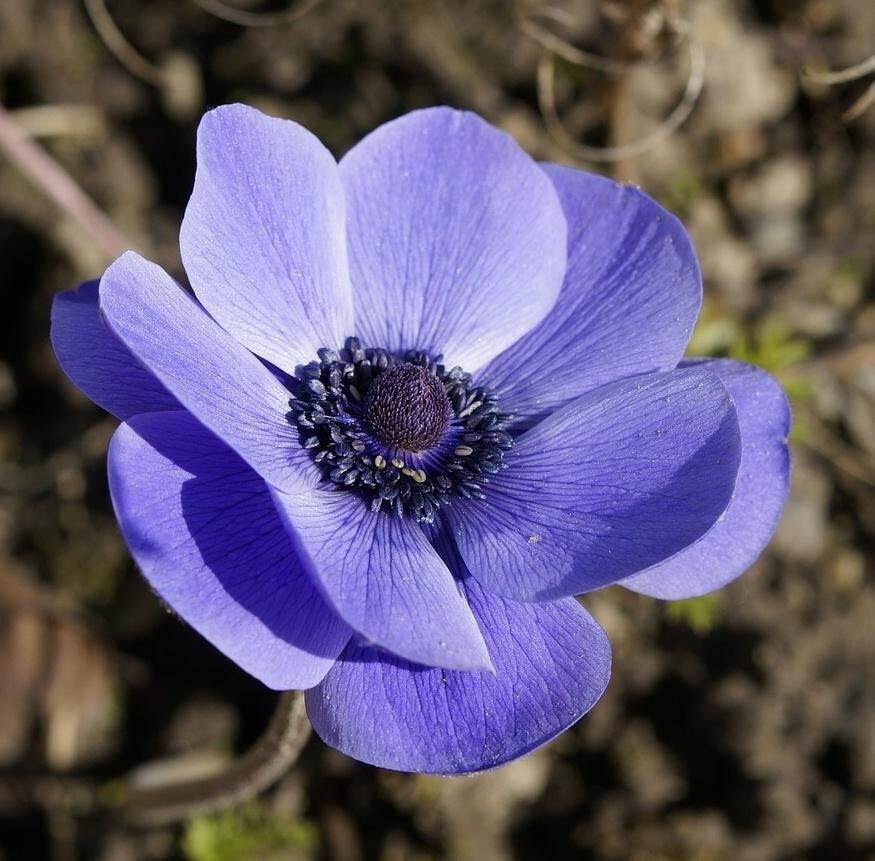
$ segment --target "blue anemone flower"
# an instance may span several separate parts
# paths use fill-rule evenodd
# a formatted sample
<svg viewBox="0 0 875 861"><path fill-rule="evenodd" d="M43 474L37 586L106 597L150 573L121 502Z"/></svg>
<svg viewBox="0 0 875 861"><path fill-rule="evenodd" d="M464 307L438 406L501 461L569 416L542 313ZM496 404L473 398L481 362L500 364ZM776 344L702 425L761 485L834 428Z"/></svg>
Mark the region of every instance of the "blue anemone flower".
<svg viewBox="0 0 875 861"><path fill-rule="evenodd" d="M730 360L681 360L701 302L701 275L682 224L639 190L573 169L534 163L511 138L472 114L443 108L415 111L375 130L337 163L315 137L298 125L235 104L208 112L198 130L196 179L181 230L181 254L196 300L157 266L128 251L99 280L57 297L52 316L52 344L67 375L92 399L122 420L107 457L112 499L125 541L150 585L178 615L249 673L274 689L305 689L308 714L321 739L358 760L400 770L455 774L494 767L534 749L567 728L595 705L610 679L610 649L604 632L573 596L615 583L660 598L686 598L719 588L751 565L773 532L787 493L789 412L783 392L764 371Z"/></svg>

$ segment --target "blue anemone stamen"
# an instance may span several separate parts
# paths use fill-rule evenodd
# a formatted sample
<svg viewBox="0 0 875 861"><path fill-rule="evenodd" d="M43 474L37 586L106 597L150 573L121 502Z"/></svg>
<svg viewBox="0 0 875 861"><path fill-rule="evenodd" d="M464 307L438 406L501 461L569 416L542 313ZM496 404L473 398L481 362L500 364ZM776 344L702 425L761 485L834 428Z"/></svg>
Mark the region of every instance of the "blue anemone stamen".
<svg viewBox="0 0 875 861"><path fill-rule="evenodd" d="M357 338L349 338L340 353L325 347L318 352L319 359L302 368L296 393L290 398L289 422L298 428L303 446L320 466L324 477L338 486L361 493L369 502L372 510L412 516L417 522L432 523L437 510L457 497L482 499L490 475L506 468L505 453L513 447L513 439L505 429L512 417L500 411L495 397L472 380L460 367L446 368L439 356L431 357L420 351L408 351L400 357L382 349L364 349Z"/></svg>

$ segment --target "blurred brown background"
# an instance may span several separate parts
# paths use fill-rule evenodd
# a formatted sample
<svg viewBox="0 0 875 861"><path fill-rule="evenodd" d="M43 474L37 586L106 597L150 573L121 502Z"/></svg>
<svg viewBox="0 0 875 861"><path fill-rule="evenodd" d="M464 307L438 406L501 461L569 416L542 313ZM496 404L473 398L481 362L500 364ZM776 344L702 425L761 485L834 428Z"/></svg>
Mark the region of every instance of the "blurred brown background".
<svg viewBox="0 0 875 861"><path fill-rule="evenodd" d="M237 99L306 124L339 155L372 127L411 108L438 103L471 108L511 132L536 157L589 167L639 184L685 220L699 250L708 297L692 351L751 359L776 373L793 396L794 488L778 535L752 572L715 597L667 605L612 588L586 599L616 648L614 677L605 699L578 726L544 749L495 773L464 779L417 778L361 766L311 740L300 763L273 792L240 810L152 830L128 827L112 811L120 777L142 762L176 754L188 770L245 749L266 726L275 698L162 609L136 574L116 531L106 492L103 456L114 422L79 395L58 371L47 340L51 295L99 272L108 261L96 238L62 212L0 152L0 859L225 860L237 859L704 859L875 859L875 326L875 108L862 103L875 74L828 87L799 73L855 65L875 52L875 5L869 0L552 1L548 3L309 0L304 7L235 0L235 8L257 15L244 26L218 18L216 0L4 0L0 5L0 97L17 125L54 156L137 248L178 274L177 231L193 177L195 123L205 107ZM642 153L598 164L580 156L625 155L610 149L643 139ZM705 57L704 88L696 101L695 62L697 52Z"/></svg>

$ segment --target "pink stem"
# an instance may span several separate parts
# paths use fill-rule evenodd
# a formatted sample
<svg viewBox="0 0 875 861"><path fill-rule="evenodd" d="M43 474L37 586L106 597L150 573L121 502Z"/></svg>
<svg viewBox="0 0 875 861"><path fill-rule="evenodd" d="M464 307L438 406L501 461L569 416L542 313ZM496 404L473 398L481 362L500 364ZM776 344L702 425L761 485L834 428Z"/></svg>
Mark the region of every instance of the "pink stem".
<svg viewBox="0 0 875 861"><path fill-rule="evenodd" d="M0 103L0 148L18 168L40 187L44 193L89 233L108 259L113 259L132 247L130 243L58 163L16 124L7 110Z"/></svg>

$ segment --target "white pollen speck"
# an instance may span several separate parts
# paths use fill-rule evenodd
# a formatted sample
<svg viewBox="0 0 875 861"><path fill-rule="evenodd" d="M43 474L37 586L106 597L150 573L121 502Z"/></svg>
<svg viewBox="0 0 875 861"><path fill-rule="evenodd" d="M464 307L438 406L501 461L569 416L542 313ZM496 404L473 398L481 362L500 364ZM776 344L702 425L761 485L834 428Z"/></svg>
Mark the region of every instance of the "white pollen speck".
<svg viewBox="0 0 875 861"><path fill-rule="evenodd" d="M536 544L541 540L541 536L534 533L529 535L527 540L529 544Z"/></svg>

